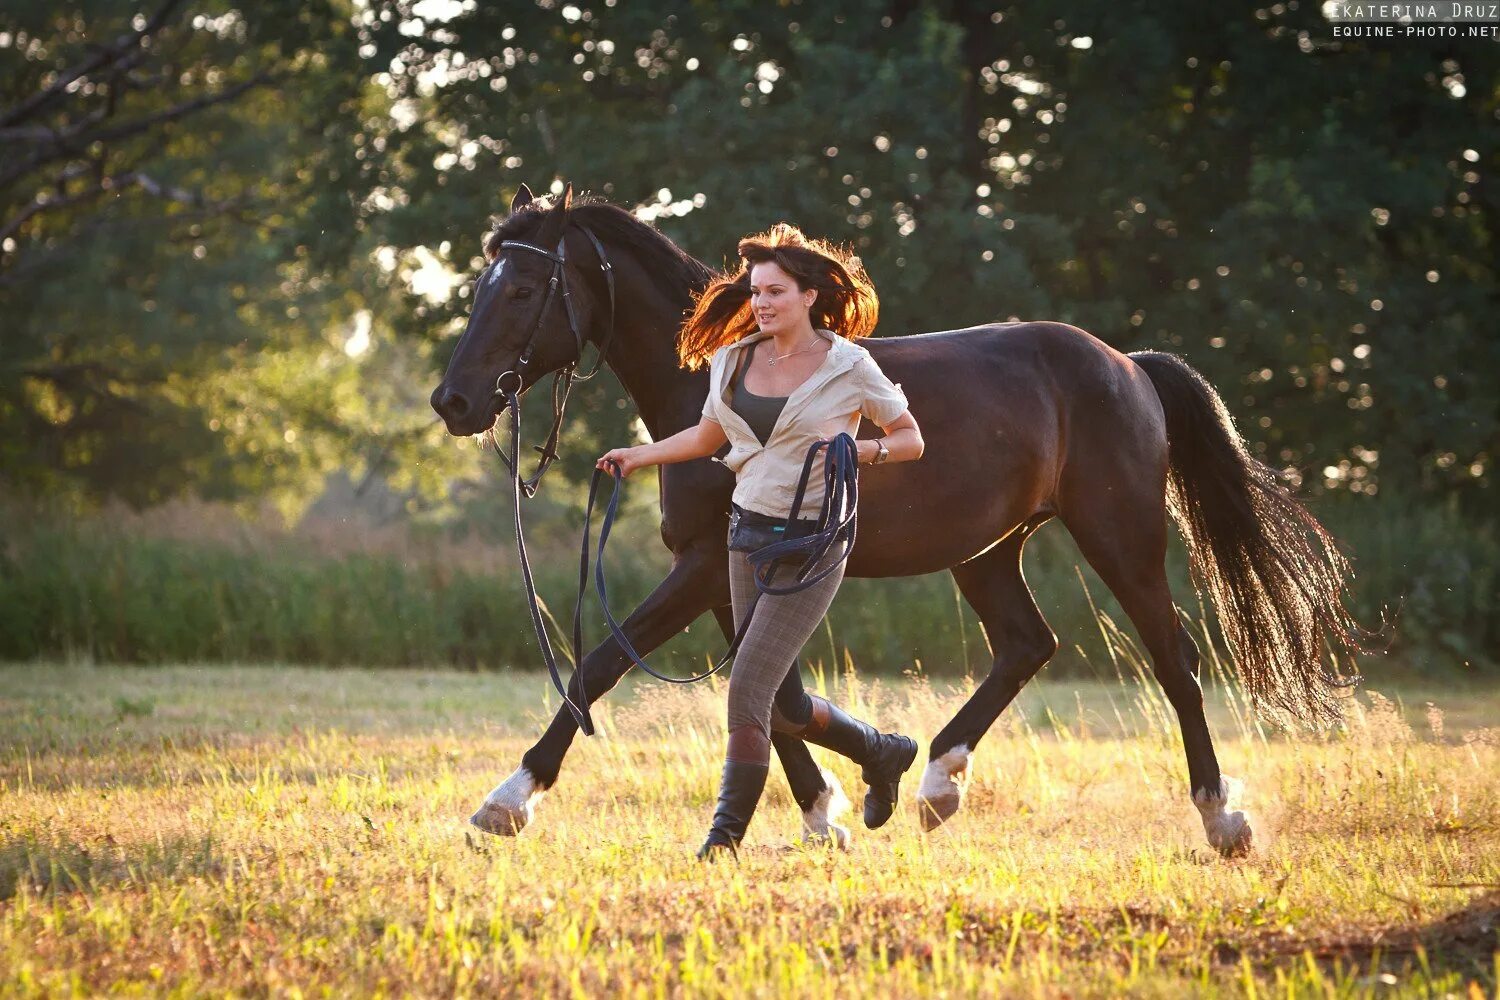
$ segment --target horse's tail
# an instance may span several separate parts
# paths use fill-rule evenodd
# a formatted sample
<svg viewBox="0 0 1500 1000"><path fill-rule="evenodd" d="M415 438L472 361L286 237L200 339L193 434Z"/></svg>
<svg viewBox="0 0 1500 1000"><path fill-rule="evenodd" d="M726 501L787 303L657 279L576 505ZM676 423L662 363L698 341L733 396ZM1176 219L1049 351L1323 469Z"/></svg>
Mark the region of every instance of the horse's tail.
<svg viewBox="0 0 1500 1000"><path fill-rule="evenodd" d="M1186 542L1195 583L1208 593L1245 686L1255 705L1306 722L1332 721L1340 716L1337 692L1358 678L1337 673L1340 656L1368 652L1372 635L1359 625L1344 604L1345 583L1353 571L1331 535L1291 493L1274 470L1250 455L1219 395L1204 377L1177 355L1145 350L1129 356L1151 379L1164 409L1169 446L1168 506ZM1333 649L1333 671L1323 664L1324 637Z"/></svg>

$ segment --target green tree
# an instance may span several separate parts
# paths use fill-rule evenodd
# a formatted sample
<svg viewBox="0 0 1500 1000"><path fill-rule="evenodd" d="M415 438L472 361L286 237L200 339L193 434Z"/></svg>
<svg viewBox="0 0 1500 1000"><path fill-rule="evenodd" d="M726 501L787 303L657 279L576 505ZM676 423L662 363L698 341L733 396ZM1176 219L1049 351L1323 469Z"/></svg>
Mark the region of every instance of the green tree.
<svg viewBox="0 0 1500 1000"><path fill-rule="evenodd" d="M407 110L390 146L402 203L382 221L387 240L401 247L447 245L446 263L462 273L476 265L479 223L520 183L565 178L626 203L641 201L667 234L709 261L722 260L736 236L783 218L858 247L882 292L885 333L905 333L1015 317L1074 321L1124 350L1158 347L1182 352L1220 387L1257 451L1313 488L1455 492L1483 509L1493 505L1493 464L1500 445L1500 398L1487 374L1500 357L1488 309L1497 296L1493 240L1497 49L1486 41L1388 44L1335 39L1316 7L1081 2L1055 7L857 2L775 5L745 2L675 5L593 3L477 6L444 21L422 16L432 5L397 4L369 29L381 80ZM460 327L465 300L411 314L422 335L443 337Z"/></svg>
<svg viewBox="0 0 1500 1000"><path fill-rule="evenodd" d="M339 2L197 3L167 0L139 13L131 3L10 4L0 31L0 302L6 328L0 372L0 458L12 488L118 496L142 505L190 489L212 496L273 495L291 504L307 496L330 468L383 461L420 474L416 448L432 428L420 405L425 371L399 369L410 348L351 356L343 350L360 314L378 307L387 294L362 257L366 198L374 185L372 163L364 158L366 119L383 120L383 97L369 87L349 5Z"/></svg>

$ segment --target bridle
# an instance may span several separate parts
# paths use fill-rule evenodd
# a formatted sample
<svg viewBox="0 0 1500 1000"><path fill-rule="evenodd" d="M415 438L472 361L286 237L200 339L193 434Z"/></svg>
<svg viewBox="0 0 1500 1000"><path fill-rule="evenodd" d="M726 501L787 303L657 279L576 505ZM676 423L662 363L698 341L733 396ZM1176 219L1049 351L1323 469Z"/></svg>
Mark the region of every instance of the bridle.
<svg viewBox="0 0 1500 1000"><path fill-rule="evenodd" d="M566 402L574 381L588 380L598 373L605 361L615 328L616 293L613 269L601 242L588 227L579 225L596 252L607 285L609 301L609 320L594 367L585 375L574 374L582 362L585 340L573 301L567 275L566 229L554 252L520 240L503 240L492 267L500 266L499 254L507 250L522 250L541 255L552 263L547 290L532 330L514 368L508 369L498 377L493 395L505 398L510 416L511 445L509 457L502 448L495 425L489 429L489 438L512 480L515 535L530 614L544 660L555 687L582 730L590 736L594 730L584 697L582 708L568 697L544 624L526 548L521 515L521 497L533 498L548 467L559 457L556 450ZM522 372L529 366L534 349L560 287L570 331L577 347L577 357L555 373L552 386L553 424L544 445L536 448L542 455L532 476L523 480L520 471L520 403L518 394L523 384ZM574 662L576 671L581 643L581 625L575 613Z"/></svg>
<svg viewBox="0 0 1500 1000"><path fill-rule="evenodd" d="M510 415L510 455L503 451L494 426L488 435L511 477L515 534L530 616L553 685L585 736L595 734L582 672L582 605L588 582L591 524L602 468L593 471L585 514L578 589L572 625L572 664L581 697L577 703L568 694L547 632L526 549L521 514L521 499L534 497L543 474L558 455L556 451L564 409L573 382L592 378L604 363L615 328L616 295L613 271L600 240L586 227L580 227L596 250L609 292L609 323L594 366L585 376L574 374L583 357L584 338L567 280L565 237L554 252L515 239L502 242L499 250L517 249L539 254L553 263L547 291L532 331L515 367L498 376L494 395L506 398ZM790 530L800 511L816 457L825 448L823 467L825 488L817 532L801 538L789 538L748 554L758 589L724 656L704 672L686 677L673 677L654 670L637 652L609 608L603 563L606 545L622 497L623 477L618 463L609 462L615 486L601 522L594 577L598 598L611 634L631 661L652 676L671 683L689 684L711 677L731 661L747 632L761 594L788 595L812 586L836 570L854 548L857 510L857 453L853 438L843 432L831 440L815 442L807 452L786 526ZM518 394L540 332L559 287L579 357L556 372L552 389L554 420L535 473L528 480L520 477L520 408ZM804 553L807 558L795 581L785 587L771 586L779 560ZM815 576L808 577L831 547L838 541L843 543L836 559Z"/></svg>
<svg viewBox="0 0 1500 1000"><path fill-rule="evenodd" d="M497 378L493 397L504 397L514 419L518 419L519 403L518 395L523 384L523 373L528 366L549 312L550 306L560 288L569 328L575 340L578 357L555 372L552 385L553 424L544 446L533 446L542 455L532 476L518 483L528 499L534 497L543 476L552 462L559 457L556 450L566 403L574 382L592 379L603 365L615 331L616 293L614 273L602 243L589 227L579 225L580 229L592 244L600 263L608 291L609 311L605 335L600 341L598 357L587 374L575 374L582 363L585 341L567 277L566 233L560 239L555 252L518 240L503 240L498 251L523 250L540 255L552 263L546 292L534 326L514 367L504 372ZM511 464L520 456L508 459L502 451L493 425L488 433L496 451L514 478L520 470ZM513 379L513 386L507 386L507 378ZM501 264L498 256L492 267Z"/></svg>

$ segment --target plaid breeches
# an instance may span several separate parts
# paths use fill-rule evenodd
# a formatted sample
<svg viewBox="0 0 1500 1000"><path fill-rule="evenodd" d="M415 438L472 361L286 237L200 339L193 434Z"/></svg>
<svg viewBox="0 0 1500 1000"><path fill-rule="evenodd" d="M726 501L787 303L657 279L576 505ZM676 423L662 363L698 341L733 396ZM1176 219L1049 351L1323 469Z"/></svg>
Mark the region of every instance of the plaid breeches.
<svg viewBox="0 0 1500 1000"><path fill-rule="evenodd" d="M733 742L737 730L752 726L767 749L771 731L800 731L803 727L781 717L774 705L775 694L834 599L845 573L842 565L808 590L788 595L761 595L754 611L752 622L733 661L728 693L727 724ZM732 609L737 630L740 626L756 592L753 569L745 553L732 551L728 553ZM794 579L798 568L785 564L779 565L771 583L783 587ZM813 572L819 572L835 561L839 544L834 544Z"/></svg>

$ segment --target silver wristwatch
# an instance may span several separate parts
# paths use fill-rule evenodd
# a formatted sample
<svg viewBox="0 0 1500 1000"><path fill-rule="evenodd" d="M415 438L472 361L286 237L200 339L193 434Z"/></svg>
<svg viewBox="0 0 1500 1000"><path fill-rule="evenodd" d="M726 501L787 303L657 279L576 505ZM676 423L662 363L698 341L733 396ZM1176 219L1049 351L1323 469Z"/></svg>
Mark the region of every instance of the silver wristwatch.
<svg viewBox="0 0 1500 1000"><path fill-rule="evenodd" d="M876 441L878 451L871 464L880 464L886 461L889 456L889 450L884 442L883 438L877 438Z"/></svg>

